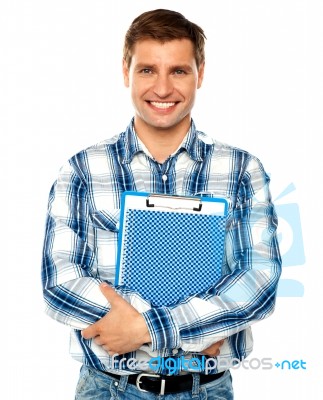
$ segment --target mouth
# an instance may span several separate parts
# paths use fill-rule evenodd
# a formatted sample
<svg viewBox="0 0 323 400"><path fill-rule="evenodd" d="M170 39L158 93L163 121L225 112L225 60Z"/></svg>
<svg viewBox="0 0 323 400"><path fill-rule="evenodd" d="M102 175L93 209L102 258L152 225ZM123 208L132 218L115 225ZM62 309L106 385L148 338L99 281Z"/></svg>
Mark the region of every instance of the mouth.
<svg viewBox="0 0 323 400"><path fill-rule="evenodd" d="M170 108L176 105L178 103L176 102L162 102L152 101L148 101L148 103L152 105L154 107L158 109L165 110Z"/></svg>

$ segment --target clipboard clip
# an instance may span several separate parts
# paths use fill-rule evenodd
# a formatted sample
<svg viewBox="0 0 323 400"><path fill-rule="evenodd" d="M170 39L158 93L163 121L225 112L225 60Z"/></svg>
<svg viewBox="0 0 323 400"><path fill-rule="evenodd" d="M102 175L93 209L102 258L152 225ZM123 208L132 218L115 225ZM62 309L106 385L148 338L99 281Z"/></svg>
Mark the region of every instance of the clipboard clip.
<svg viewBox="0 0 323 400"><path fill-rule="evenodd" d="M177 196L157 194L150 194L146 200L146 207L154 207L165 208L175 210L191 210L199 212L202 210L202 202L200 198L187 197L183 196ZM178 200L182 205L182 202L193 202L195 206L192 205L192 208L187 207L183 207L183 205L176 206L175 204Z"/></svg>

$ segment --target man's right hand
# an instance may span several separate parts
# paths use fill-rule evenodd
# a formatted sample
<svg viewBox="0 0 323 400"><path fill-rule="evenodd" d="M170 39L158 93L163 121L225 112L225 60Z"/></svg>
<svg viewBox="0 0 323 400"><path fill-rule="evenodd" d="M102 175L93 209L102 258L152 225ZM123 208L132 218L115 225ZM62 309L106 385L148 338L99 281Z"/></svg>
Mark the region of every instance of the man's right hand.
<svg viewBox="0 0 323 400"><path fill-rule="evenodd" d="M220 353L220 347L223 345L224 341L225 340L221 340L217 342L216 342L204 350L203 349L202 354L212 357L215 357L219 355Z"/></svg>

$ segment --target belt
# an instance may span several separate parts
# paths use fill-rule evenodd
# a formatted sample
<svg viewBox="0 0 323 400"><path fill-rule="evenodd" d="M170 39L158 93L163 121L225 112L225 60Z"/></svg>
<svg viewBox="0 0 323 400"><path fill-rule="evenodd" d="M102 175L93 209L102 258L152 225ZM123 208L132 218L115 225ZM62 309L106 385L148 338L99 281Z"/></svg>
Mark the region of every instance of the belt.
<svg viewBox="0 0 323 400"><path fill-rule="evenodd" d="M135 385L140 391L145 392L149 392L156 393L161 395L165 394L176 393L192 390L193 380L193 374L188 374L175 376L175 375L170 376L166 375L159 375L144 373L138 374L132 374L128 375L128 383ZM199 374L200 378L200 384L204 384L218 379L223 375L225 371L215 374ZM108 375L116 380L120 380L120 376L106 371L101 371Z"/></svg>

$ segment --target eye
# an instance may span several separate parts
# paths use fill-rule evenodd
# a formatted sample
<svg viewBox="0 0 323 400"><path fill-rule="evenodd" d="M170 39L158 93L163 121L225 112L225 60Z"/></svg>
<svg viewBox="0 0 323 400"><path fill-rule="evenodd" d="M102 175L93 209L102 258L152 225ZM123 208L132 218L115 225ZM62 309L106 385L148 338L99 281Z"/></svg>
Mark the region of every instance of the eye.
<svg viewBox="0 0 323 400"><path fill-rule="evenodd" d="M151 74L152 72L153 71L149 68L144 68L139 71L143 74Z"/></svg>
<svg viewBox="0 0 323 400"><path fill-rule="evenodd" d="M176 69L174 72L174 74L179 75L184 75L186 72L184 70L180 69Z"/></svg>

